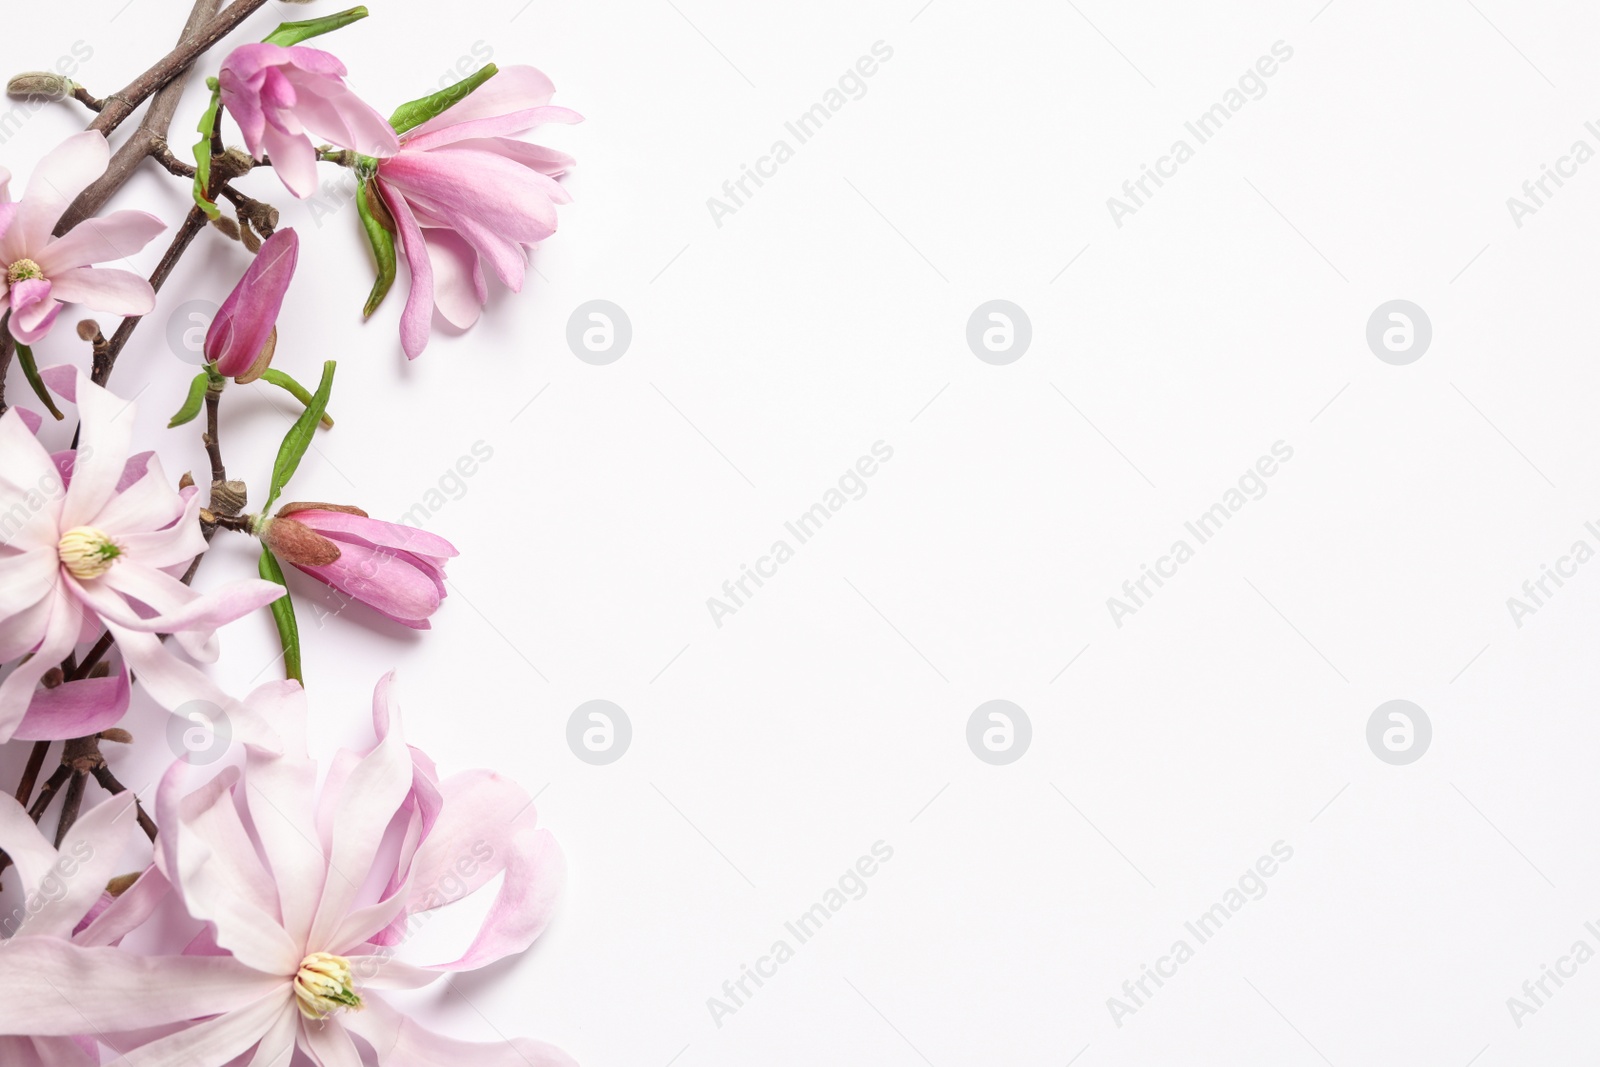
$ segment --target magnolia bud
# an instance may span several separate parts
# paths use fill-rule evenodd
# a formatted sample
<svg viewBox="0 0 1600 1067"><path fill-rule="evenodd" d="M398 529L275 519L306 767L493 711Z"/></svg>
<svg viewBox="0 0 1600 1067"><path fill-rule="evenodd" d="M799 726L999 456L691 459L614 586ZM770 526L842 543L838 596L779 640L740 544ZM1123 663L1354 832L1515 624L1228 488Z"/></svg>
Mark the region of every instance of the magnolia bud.
<svg viewBox="0 0 1600 1067"><path fill-rule="evenodd" d="M100 732L97 736L101 740L122 744L130 744L134 741L132 734L127 730L120 728L112 728Z"/></svg>
<svg viewBox="0 0 1600 1067"><path fill-rule="evenodd" d="M114 898L120 896L135 884L143 874L139 873L131 873L114 877L107 882L106 889L107 893Z"/></svg>
<svg viewBox="0 0 1600 1067"><path fill-rule="evenodd" d="M240 240L240 229L238 223L232 219L220 215L211 221L212 226L233 240Z"/></svg>
<svg viewBox="0 0 1600 1067"><path fill-rule="evenodd" d="M185 472L180 478L178 485L180 490L192 487L196 484L191 472Z"/></svg>
<svg viewBox="0 0 1600 1067"><path fill-rule="evenodd" d="M253 253L259 252L262 245L262 240L252 229L247 221L240 224L240 239L246 248Z"/></svg>
<svg viewBox="0 0 1600 1067"><path fill-rule="evenodd" d="M77 324L76 331L81 340L93 343L103 339L102 330L94 319L84 319Z"/></svg>
<svg viewBox="0 0 1600 1067"><path fill-rule="evenodd" d="M340 549L334 542L294 519L278 517L264 520L259 527L258 535L279 559L298 566L326 566L340 559Z"/></svg>
<svg viewBox="0 0 1600 1067"><path fill-rule="evenodd" d="M12 77L7 85L7 93L12 97L57 100L63 99L74 91L75 85L72 81L57 74L45 72L27 72Z"/></svg>

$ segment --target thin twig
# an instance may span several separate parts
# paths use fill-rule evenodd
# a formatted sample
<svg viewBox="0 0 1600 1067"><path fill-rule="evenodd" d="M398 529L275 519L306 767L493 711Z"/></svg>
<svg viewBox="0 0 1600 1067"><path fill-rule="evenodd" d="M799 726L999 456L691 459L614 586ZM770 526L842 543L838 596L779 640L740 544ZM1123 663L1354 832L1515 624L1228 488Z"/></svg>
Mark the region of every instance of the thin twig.
<svg viewBox="0 0 1600 1067"><path fill-rule="evenodd" d="M84 796L87 776L82 772L74 771L71 775L54 841L55 847L59 850L67 834L78 817Z"/></svg>
<svg viewBox="0 0 1600 1067"><path fill-rule="evenodd" d="M186 216L168 249L149 280L153 290L159 291L192 241L207 225L207 217L197 205ZM111 339L103 364L97 363L92 378L95 384L105 386L116 361L143 317L128 317L123 320Z"/></svg>
<svg viewBox="0 0 1600 1067"><path fill-rule="evenodd" d="M16 799L19 805L27 807L31 801L32 793L50 745L50 741L42 740L35 742L16 792Z"/></svg>
<svg viewBox="0 0 1600 1067"><path fill-rule="evenodd" d="M115 192L127 182L157 141L164 142L183 95L186 78L176 76L156 93L137 130L114 154L105 174L81 193L63 214L54 233L59 236L97 213ZM180 38L180 43L194 39L218 11L220 0L196 0Z"/></svg>
<svg viewBox="0 0 1600 1067"><path fill-rule="evenodd" d="M105 107L88 128L108 135L144 101L183 73L193 61L212 47L264 4L267 0L235 0L222 13L210 19L193 34L186 32L179 45L120 92L106 98Z"/></svg>
<svg viewBox="0 0 1600 1067"><path fill-rule="evenodd" d="M117 779L107 764L101 763L90 771L100 785L109 793L114 796L126 791L126 787ZM143 808L137 796L134 799L137 820L140 827L153 842L158 832L157 826Z"/></svg>

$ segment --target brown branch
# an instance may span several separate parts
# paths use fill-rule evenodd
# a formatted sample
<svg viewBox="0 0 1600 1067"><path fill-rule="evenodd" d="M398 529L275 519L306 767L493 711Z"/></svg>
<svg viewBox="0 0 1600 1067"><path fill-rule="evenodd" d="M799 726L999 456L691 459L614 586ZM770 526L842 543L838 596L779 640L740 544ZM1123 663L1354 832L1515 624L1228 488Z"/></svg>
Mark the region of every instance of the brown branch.
<svg viewBox="0 0 1600 1067"><path fill-rule="evenodd" d="M16 793L16 801L24 807L28 806L32 797L32 793L50 745L50 741L36 741L33 747Z"/></svg>
<svg viewBox="0 0 1600 1067"><path fill-rule="evenodd" d="M168 249L149 280L153 290L159 291L192 241L207 225L207 217L197 205L186 216ZM105 385L120 354L143 317L129 317L124 319L110 340L103 364L97 360L91 380L101 386Z"/></svg>
<svg viewBox="0 0 1600 1067"><path fill-rule="evenodd" d="M120 92L106 98L104 108L88 128L108 135L146 99L180 76L193 61L212 47L264 4L267 0L234 0L225 11L210 18L192 32L187 29L176 48ZM209 0L198 0L196 10L207 3L214 12L217 6Z"/></svg>
<svg viewBox="0 0 1600 1067"><path fill-rule="evenodd" d="M33 805L28 810L29 816L35 823L39 822L55 794L72 774L72 769L63 762L55 770L41 789Z"/></svg>
<svg viewBox="0 0 1600 1067"><path fill-rule="evenodd" d="M157 142L163 144L182 97L186 79L179 77L181 69L152 97L150 106L136 131L114 154L105 174L80 194L59 220L55 232L57 237L97 213L115 192L126 183ZM195 39L217 12L221 0L196 0L180 39L180 46ZM95 122L101 122L109 112L103 109ZM107 99L107 107L116 107L116 101Z"/></svg>
<svg viewBox="0 0 1600 1067"><path fill-rule="evenodd" d="M209 458L212 477L212 490L214 495L217 487L228 480L220 446L219 421L219 409L222 392L220 384L214 384L207 387L205 394L205 404L207 415L207 429L203 435L203 442Z"/></svg>
<svg viewBox="0 0 1600 1067"><path fill-rule="evenodd" d="M87 776L84 772L74 771L71 775L54 841L55 847L59 850L67 834L77 819L83 802Z"/></svg>
<svg viewBox="0 0 1600 1067"><path fill-rule="evenodd" d="M114 796L126 791L126 787L115 777L107 764L102 763L91 770L97 781L107 792ZM152 842L157 837L158 827L143 808L137 796L134 799L137 822Z"/></svg>

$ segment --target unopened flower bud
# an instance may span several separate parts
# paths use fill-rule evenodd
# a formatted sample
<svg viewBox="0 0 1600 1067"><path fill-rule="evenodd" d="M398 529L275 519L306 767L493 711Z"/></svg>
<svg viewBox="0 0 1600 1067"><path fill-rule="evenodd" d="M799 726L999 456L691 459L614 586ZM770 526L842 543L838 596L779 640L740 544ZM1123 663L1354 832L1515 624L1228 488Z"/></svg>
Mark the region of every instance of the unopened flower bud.
<svg viewBox="0 0 1600 1067"><path fill-rule="evenodd" d="M251 253L258 253L262 246L262 240L253 230L247 221L240 224L240 240Z"/></svg>
<svg viewBox="0 0 1600 1067"><path fill-rule="evenodd" d="M141 873L130 873L114 877L109 880L106 886L107 893L114 898L119 897L136 883L141 878Z"/></svg>
<svg viewBox="0 0 1600 1067"><path fill-rule="evenodd" d="M83 319L77 324L76 331L81 340L92 343L103 340L103 335L100 327L94 319Z"/></svg>
<svg viewBox="0 0 1600 1067"><path fill-rule="evenodd" d="M101 740L122 744L131 744L134 736L127 730L120 728L111 728L100 732L97 736Z"/></svg>
<svg viewBox="0 0 1600 1067"><path fill-rule="evenodd" d="M258 531L260 538L280 560L299 566L327 566L337 561L342 553L336 543L294 519L279 517L263 520Z"/></svg>
<svg viewBox="0 0 1600 1067"><path fill-rule="evenodd" d="M63 99L74 91L75 85L72 81L57 74L46 72L25 72L10 79L7 85L7 95L19 98L35 98L49 100L58 100Z"/></svg>
<svg viewBox="0 0 1600 1067"><path fill-rule="evenodd" d="M211 221L211 225L232 240L240 240L240 229L238 223L228 217L220 215Z"/></svg>

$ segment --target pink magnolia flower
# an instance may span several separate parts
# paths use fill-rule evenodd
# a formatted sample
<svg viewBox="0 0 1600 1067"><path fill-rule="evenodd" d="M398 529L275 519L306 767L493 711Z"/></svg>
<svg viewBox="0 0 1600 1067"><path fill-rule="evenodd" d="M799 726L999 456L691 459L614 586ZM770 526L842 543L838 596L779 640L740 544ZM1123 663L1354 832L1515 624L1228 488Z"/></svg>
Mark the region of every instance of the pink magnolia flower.
<svg viewBox="0 0 1600 1067"><path fill-rule="evenodd" d="M133 831L134 794L127 791L91 809L71 827L58 850L46 839L15 799L0 796L0 847L16 864L23 896L21 904L0 921L0 929L11 938L0 953L30 938L66 942L85 947L113 945L150 916L169 888L163 876L147 863L146 871L114 897L107 888L128 845L137 839L143 849L149 847L142 834ZM68 1036L12 1036L0 1036L0 1062L9 1067L96 1067L100 1062L93 1039Z"/></svg>
<svg viewBox="0 0 1600 1067"><path fill-rule="evenodd" d="M526 270L526 250L552 235L557 227L556 205L570 202L570 197L555 179L574 163L567 154L510 137L548 122L575 123L583 120L576 112L548 104L555 91L550 79L531 66L508 67L489 78L481 87L436 117L400 136L399 151L379 160L375 180L395 221L411 275L411 288L401 323L402 344L409 359L418 356L428 343L434 306L451 324L464 329L474 324L487 297L483 261L511 291L520 291Z"/></svg>
<svg viewBox="0 0 1600 1067"><path fill-rule="evenodd" d="M316 152L308 133L367 156L388 156L398 149L397 137L388 122L344 84L345 66L328 52L302 46L287 47L265 43L251 43L236 48L224 59L219 76L221 100L240 127L248 150L258 161L270 153L273 168L290 192L303 199L316 191Z"/></svg>
<svg viewBox="0 0 1600 1067"><path fill-rule="evenodd" d="M317 580L367 604L393 620L414 629L431 629L429 619L446 595L445 562L458 554L454 546L440 536L415 528L371 518L359 508L317 503L293 503L282 506L274 517L263 522L260 535L275 554Z"/></svg>
<svg viewBox="0 0 1600 1067"><path fill-rule="evenodd" d="M84 641L98 640L102 627L112 633L123 659L154 699L169 709L202 695L214 701L225 699L203 674L163 647L159 634L172 634L174 643L197 660L216 659L215 629L285 594L276 583L251 579L202 595L173 576L208 547L200 533L198 496L175 489L152 454L129 455L135 407L88 381L75 367L54 367L42 372L48 384L64 397L77 403L81 424L80 447L59 466L13 410L0 417L0 453L7 461L0 473L0 663L26 656L0 684L0 742L17 735L42 676Z"/></svg>
<svg viewBox="0 0 1600 1067"><path fill-rule="evenodd" d="M523 790L489 771L471 771L440 780L430 759L405 744L385 678L374 695L375 746L364 752L343 751L333 762L318 796L316 764L304 755L305 696L293 682L268 683L247 698L259 714L282 725L285 752L274 757L250 746L242 772L234 766L197 787L187 780L193 768L175 763L158 788L158 866L179 902L207 927L184 955L146 956L31 937L8 944L0 974L0 1031L51 1037L90 1030L123 1050L129 1065L288 1064L296 1048L327 1067L360 1064L363 1046L381 1067L573 1067L574 1061L551 1045L523 1038L492 1044L467 1043L430 1032L384 1001L383 991L424 987L447 973L476 969L527 949L548 924L564 875L564 859ZM503 873L497 895L464 955L450 962L419 967L396 959L396 948L437 908L475 893Z"/></svg>
<svg viewBox="0 0 1600 1067"><path fill-rule="evenodd" d="M207 361L214 363L219 374L236 379L250 373L274 334L276 321L297 264L299 245L298 236L291 227L277 231L264 242L247 270L218 311L206 334L203 349Z"/></svg>
<svg viewBox="0 0 1600 1067"><path fill-rule="evenodd" d="M154 308L154 292L145 277L121 269L92 266L99 263L121 260L137 252L166 227L162 221L145 211L125 210L82 222L58 239L51 234L64 212L79 194L106 171L110 156L106 139L98 132L86 131L68 138L37 164L21 201L10 201L9 173L0 168L0 253L0 307L10 310L9 331L18 342L32 346L49 332L64 303L81 303L95 310L125 316L146 314Z"/></svg>

